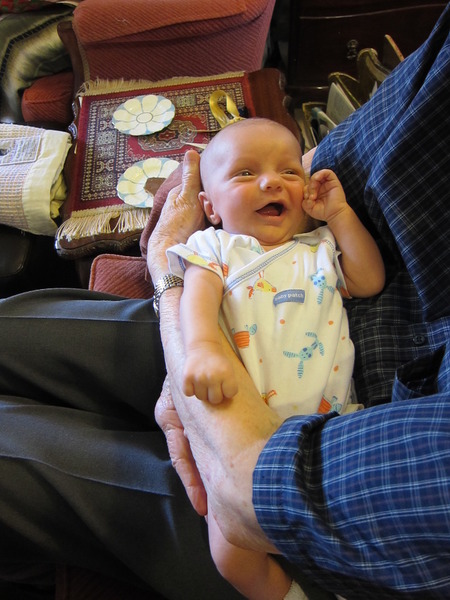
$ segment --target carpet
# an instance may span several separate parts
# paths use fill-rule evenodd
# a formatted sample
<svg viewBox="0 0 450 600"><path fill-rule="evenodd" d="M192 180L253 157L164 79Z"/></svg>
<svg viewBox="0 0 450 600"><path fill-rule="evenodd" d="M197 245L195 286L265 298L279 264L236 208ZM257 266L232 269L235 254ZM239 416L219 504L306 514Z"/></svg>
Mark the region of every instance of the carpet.
<svg viewBox="0 0 450 600"><path fill-rule="evenodd" d="M197 144L206 144L221 127L211 112L209 101L212 94L219 89L224 91L234 102L242 116L254 116L255 112L251 96L247 75L241 72L202 78L178 78L157 82L96 81L86 83L79 94L80 108L74 145L68 197L63 208L63 222L57 231L57 239L72 240L115 232L120 233L143 229L149 217L151 208L133 207L123 202L118 196L116 188L119 179L127 169L137 162L153 157L167 158L181 162L186 151ZM113 125L112 116L119 106L128 99L147 94L162 95L174 104L175 115L171 123L160 131L149 135L133 136L118 131Z"/></svg>

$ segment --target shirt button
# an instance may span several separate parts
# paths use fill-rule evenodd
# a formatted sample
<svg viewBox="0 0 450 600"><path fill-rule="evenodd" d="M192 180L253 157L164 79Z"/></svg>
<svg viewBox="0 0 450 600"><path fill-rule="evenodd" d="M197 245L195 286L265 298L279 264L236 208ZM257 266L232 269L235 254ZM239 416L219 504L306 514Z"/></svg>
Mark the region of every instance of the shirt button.
<svg viewBox="0 0 450 600"><path fill-rule="evenodd" d="M420 346L424 345L427 341L427 339L425 335L419 334L414 336L413 337L413 342L416 346Z"/></svg>

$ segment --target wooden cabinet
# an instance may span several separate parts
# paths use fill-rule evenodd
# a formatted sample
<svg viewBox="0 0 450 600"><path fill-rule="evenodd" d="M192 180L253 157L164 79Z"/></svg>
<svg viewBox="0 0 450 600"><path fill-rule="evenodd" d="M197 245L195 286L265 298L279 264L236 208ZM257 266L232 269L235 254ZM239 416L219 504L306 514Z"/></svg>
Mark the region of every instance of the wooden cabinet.
<svg viewBox="0 0 450 600"><path fill-rule="evenodd" d="M446 2L382 0L377 1L351 0L338 1L328 0L291 0L287 80L287 91L295 98L302 100L326 100L328 88L327 76L331 71L342 71L356 77L356 58L359 50L369 47L375 48L381 54L384 34L390 34L405 57L417 48L427 37L446 5Z"/></svg>

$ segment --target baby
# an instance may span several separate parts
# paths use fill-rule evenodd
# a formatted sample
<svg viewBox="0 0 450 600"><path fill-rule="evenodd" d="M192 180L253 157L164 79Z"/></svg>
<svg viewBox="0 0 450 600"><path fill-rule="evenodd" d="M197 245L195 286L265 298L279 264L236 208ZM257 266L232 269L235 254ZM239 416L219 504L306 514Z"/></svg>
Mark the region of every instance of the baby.
<svg viewBox="0 0 450 600"><path fill-rule="evenodd" d="M332 171L324 170L314 174L307 185L301 162L301 149L295 136L280 124L264 119L246 119L228 126L216 135L202 154L200 166L203 189L198 196L207 217L213 227L195 233L186 243L170 248L168 255L171 271L185 279L181 303L181 323L186 354L184 370L184 393L215 404L233 397L238 391L232 367L222 351L218 323L251 376L263 399L284 418L297 414L334 411L342 413L351 410L351 382L354 358L342 297L366 297L378 293L384 285L384 266L376 243L347 203L342 186ZM286 574L271 556L234 547L223 538L212 514L208 518L211 552L221 573L246 597L257 600L306 597L299 586Z"/></svg>

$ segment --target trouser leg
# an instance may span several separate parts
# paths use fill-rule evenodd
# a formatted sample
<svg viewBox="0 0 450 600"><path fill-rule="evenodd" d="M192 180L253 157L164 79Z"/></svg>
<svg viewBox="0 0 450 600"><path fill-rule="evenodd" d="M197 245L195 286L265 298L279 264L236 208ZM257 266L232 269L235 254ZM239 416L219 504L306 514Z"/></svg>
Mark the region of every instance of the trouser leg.
<svg viewBox="0 0 450 600"><path fill-rule="evenodd" d="M153 423L153 409L165 376L165 369L158 324L153 314L152 302L148 300L130 300L78 290L63 289L29 293L0 301L0 329L2 336L0 355L0 393L18 395L49 404L69 406L103 414L118 415L122 418L142 424L143 415Z"/></svg>
<svg viewBox="0 0 450 600"><path fill-rule="evenodd" d="M75 564L150 585L167 598L198 598L200 591L203 597L225 598L238 597L217 573L210 557L204 522L193 510L171 465L163 435L154 424L153 408L164 378L163 361L158 329L150 302L114 299L81 291L60 290L33 293L0 302L0 326L4 339L0 365L0 560L50 562Z"/></svg>

